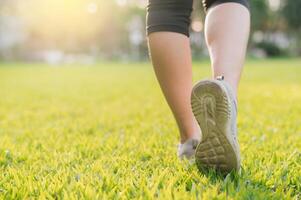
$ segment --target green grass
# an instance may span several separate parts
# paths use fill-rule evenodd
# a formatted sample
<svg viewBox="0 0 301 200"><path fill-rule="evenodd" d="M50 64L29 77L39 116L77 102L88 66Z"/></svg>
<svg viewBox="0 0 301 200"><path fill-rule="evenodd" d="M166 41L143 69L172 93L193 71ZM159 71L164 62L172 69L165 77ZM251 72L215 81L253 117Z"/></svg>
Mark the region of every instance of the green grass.
<svg viewBox="0 0 301 200"><path fill-rule="evenodd" d="M231 174L224 178L212 173L205 175L198 172L196 166L181 162L176 158L176 146L178 142L178 132L174 121L161 93L149 64L134 64L104 63L89 67L77 66L51 67L44 65L0 64L0 199L22 199L26 198L53 199L133 199L226 199L301 199L301 60L287 60L248 61L240 88L238 125L242 156L243 169L240 174ZM207 63L194 63L195 81L210 76L210 70Z"/></svg>

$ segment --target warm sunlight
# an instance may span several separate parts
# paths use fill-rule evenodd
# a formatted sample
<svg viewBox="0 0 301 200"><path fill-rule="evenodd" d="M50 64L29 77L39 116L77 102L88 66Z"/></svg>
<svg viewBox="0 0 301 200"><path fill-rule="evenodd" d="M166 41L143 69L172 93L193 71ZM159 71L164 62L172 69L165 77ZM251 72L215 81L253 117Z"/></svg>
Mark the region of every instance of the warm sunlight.
<svg viewBox="0 0 301 200"><path fill-rule="evenodd" d="M29 0L25 1L20 1L18 8L20 14L28 28L32 30L34 35L38 35L42 37L57 39L63 36L68 40L71 37L83 38L92 37L97 34L97 30L100 26L104 26L104 22L108 19L113 12L109 8L113 6L111 1L101 0L103 1L80 0Z"/></svg>
<svg viewBox="0 0 301 200"><path fill-rule="evenodd" d="M301 0L0 0L0 199L64 199L129 199L133 200L154 199L203 199L230 199L237 200L286 199L301 200L301 77Z"/></svg>

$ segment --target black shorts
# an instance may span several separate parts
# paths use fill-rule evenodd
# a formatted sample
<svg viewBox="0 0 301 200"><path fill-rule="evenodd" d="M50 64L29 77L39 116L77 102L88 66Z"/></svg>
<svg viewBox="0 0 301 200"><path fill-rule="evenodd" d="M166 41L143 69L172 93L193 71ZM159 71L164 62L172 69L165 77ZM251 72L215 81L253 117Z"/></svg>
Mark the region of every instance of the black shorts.
<svg viewBox="0 0 301 200"><path fill-rule="evenodd" d="M189 28L191 20L190 17L193 7L193 0L149 0L147 8L147 34L155 32L165 31L170 32L175 32L184 34L189 37ZM205 10L207 10L212 7L222 3L232 2L239 3L245 6L249 9L249 4L248 0L203 0L203 6Z"/></svg>

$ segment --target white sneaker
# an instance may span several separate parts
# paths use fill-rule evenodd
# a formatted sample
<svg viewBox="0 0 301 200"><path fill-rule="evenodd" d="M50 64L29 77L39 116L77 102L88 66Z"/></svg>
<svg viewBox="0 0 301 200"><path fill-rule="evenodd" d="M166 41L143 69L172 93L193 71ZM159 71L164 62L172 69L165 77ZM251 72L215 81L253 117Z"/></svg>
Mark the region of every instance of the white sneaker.
<svg viewBox="0 0 301 200"><path fill-rule="evenodd" d="M196 148L200 141L200 139L196 138L189 138L185 143L181 144L178 145L178 157L181 159L186 159L190 160L194 159L195 153Z"/></svg>
<svg viewBox="0 0 301 200"><path fill-rule="evenodd" d="M237 126L236 122L237 114L236 98L232 91L231 87L223 80L223 77L220 77L216 80L207 80L201 81L195 85L192 91L191 102L193 112L202 132L202 139L199 145L197 146L195 158L197 166L200 170L212 168L224 173L228 173L234 170L239 170L240 166L240 152L237 137Z"/></svg>

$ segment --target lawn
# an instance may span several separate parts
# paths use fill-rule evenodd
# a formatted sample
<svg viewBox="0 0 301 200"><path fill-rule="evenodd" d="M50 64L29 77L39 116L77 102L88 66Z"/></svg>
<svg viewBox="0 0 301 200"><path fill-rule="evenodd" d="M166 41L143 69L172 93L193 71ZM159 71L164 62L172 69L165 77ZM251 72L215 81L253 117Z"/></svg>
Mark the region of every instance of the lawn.
<svg viewBox="0 0 301 200"><path fill-rule="evenodd" d="M288 60L281 59L260 61L253 60L247 62L240 88L238 125L242 156L242 171L237 174L233 173L225 177L212 173L202 175L193 164L179 161L176 155L176 147L179 139L175 123L158 86L150 64L143 64L102 63L91 66L49 66L42 64L0 64L0 199L121 199L245 199L301 199L301 59ZM195 81L210 76L208 62L194 63Z"/></svg>

